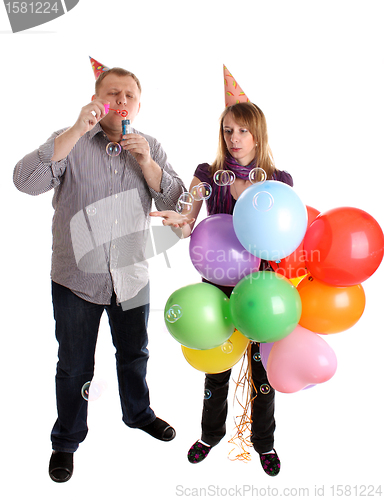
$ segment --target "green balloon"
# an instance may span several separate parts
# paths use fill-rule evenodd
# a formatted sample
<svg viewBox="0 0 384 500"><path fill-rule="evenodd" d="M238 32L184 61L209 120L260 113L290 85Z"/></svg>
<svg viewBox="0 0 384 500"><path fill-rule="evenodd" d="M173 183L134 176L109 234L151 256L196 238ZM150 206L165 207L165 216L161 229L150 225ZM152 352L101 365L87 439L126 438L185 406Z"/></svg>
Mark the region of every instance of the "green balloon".
<svg viewBox="0 0 384 500"><path fill-rule="evenodd" d="M234 328L230 315L230 303L229 299L220 289L213 285L206 283L197 283L180 288L171 294L167 301L164 312L164 317L167 328L169 332L178 342L187 347L195 349L211 349L222 344L232 335Z"/></svg>
<svg viewBox="0 0 384 500"><path fill-rule="evenodd" d="M290 334L296 327L300 319L302 307L299 293L288 279L271 271L259 271L246 276L235 286L230 297L230 309L233 323L238 330L252 341L263 342L274 342L280 340Z"/></svg>

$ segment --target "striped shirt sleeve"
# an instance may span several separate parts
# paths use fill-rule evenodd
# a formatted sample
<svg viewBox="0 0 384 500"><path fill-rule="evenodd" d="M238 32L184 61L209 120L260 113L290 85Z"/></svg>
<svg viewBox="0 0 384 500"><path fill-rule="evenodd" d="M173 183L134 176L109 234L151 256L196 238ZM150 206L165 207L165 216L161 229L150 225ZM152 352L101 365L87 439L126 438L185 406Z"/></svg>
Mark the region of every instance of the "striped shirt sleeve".
<svg viewBox="0 0 384 500"><path fill-rule="evenodd" d="M38 195L48 191L56 187L60 184L60 177L64 174L66 166L66 158L58 162L51 162L54 151L54 141L56 137L62 133L65 129L52 134L48 140L36 150L28 154L16 164L13 175L13 180L16 187L19 191L32 195Z"/></svg>

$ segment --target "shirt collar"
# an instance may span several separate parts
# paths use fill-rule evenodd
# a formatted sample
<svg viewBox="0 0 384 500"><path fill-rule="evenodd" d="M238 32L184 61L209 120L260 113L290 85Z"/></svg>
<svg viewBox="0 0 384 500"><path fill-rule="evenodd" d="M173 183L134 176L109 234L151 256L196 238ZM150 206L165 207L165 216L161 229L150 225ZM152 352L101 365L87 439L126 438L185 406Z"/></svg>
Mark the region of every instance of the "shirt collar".
<svg viewBox="0 0 384 500"><path fill-rule="evenodd" d="M103 134L107 137L104 130L103 129L100 124L100 122L98 122L91 131L88 132L90 140L91 139L93 139L98 133L102 133ZM131 126L133 132L135 133L139 133L139 131L135 129Z"/></svg>
<svg viewBox="0 0 384 500"><path fill-rule="evenodd" d="M89 133L90 140L91 139L93 139L98 133L102 133L105 134L105 133L100 124L100 122L98 122Z"/></svg>

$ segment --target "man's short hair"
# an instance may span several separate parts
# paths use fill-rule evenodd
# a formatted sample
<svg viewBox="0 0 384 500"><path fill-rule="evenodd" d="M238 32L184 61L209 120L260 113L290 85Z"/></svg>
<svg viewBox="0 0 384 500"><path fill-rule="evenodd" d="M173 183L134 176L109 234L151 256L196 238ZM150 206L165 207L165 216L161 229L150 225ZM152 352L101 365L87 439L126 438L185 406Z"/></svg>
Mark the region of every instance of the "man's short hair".
<svg viewBox="0 0 384 500"><path fill-rule="evenodd" d="M101 83L106 76L110 74L114 74L122 77L129 76L133 78L137 85L140 92L141 94L141 85L139 80L133 73L122 68L116 67L114 67L100 74L95 83L95 93L97 94L100 87Z"/></svg>

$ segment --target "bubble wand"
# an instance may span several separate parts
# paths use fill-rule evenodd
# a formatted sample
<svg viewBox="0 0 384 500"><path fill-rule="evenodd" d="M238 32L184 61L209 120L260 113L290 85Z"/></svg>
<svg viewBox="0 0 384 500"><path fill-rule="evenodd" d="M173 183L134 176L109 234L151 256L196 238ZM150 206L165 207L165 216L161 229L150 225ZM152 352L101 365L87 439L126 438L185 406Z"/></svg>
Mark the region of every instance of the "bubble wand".
<svg viewBox="0 0 384 500"><path fill-rule="evenodd" d="M113 111L125 118L126 117L128 116L129 112L126 110L119 110L113 109L109 107L109 104L105 104L104 106L106 114L107 113L110 111Z"/></svg>

